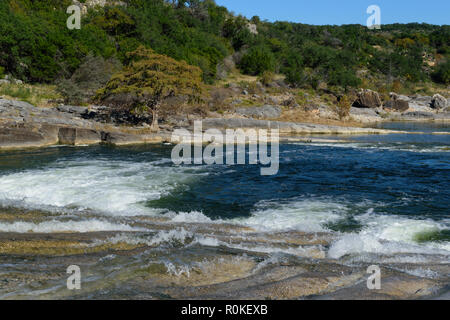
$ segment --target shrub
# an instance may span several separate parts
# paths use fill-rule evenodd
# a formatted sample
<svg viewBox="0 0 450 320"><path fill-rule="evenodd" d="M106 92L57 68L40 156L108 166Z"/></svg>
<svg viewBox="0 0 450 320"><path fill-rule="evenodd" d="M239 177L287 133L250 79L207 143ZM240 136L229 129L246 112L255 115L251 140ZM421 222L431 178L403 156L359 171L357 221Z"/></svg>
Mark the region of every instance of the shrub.
<svg viewBox="0 0 450 320"><path fill-rule="evenodd" d="M267 47L263 46L257 46L249 49L247 53L243 56L239 66L245 74L254 75L259 75L266 71L274 71L275 67L275 56Z"/></svg>
<svg viewBox="0 0 450 320"><path fill-rule="evenodd" d="M432 75L433 80L440 83L445 84L450 84L450 60L447 61L438 65L435 71Z"/></svg>
<svg viewBox="0 0 450 320"><path fill-rule="evenodd" d="M293 51L288 54L281 68L281 72L286 75L286 82L295 87L298 87L303 84L305 79L304 68L304 63L300 52Z"/></svg>
<svg viewBox="0 0 450 320"><path fill-rule="evenodd" d="M269 71L264 71L261 76L260 76L258 80L259 80L263 85L268 86L275 81L275 76L273 72Z"/></svg>
<svg viewBox="0 0 450 320"><path fill-rule="evenodd" d="M121 65L119 61L113 58L106 60L101 57L96 57L92 55L88 55L80 66L69 79L63 79L58 81L57 88L58 92L64 97L65 103L72 104L87 104L94 95L98 89L104 86L108 82L112 75L120 69Z"/></svg>
<svg viewBox="0 0 450 320"><path fill-rule="evenodd" d="M343 95L339 97L338 96L338 100L337 104L332 105L332 107L333 111L337 114L340 120L342 120L349 116L351 107L353 100L352 98L347 95Z"/></svg>

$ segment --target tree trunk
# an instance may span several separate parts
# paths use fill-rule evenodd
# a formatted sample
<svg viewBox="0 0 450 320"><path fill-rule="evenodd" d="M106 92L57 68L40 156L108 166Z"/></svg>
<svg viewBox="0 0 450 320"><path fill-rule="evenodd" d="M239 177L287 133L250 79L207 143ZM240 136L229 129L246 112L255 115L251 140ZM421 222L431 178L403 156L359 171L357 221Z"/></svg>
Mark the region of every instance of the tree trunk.
<svg viewBox="0 0 450 320"><path fill-rule="evenodd" d="M151 131L156 133L159 132L158 114L158 110L159 109L155 108L153 109L152 110L152 115L153 119L152 120Z"/></svg>

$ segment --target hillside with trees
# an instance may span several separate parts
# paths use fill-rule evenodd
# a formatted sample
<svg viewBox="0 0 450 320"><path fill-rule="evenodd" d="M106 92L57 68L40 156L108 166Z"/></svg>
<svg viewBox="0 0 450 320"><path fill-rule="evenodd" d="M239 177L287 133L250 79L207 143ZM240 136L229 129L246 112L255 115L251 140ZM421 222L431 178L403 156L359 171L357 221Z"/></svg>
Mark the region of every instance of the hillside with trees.
<svg viewBox="0 0 450 320"><path fill-rule="evenodd" d="M418 83L446 86L450 85L450 25L439 26L424 24L403 24L383 25L381 30L371 30L361 25L317 26L286 22L266 22L255 16L250 19L235 15L212 0L125 0L120 2L112 1L105 6L89 6L90 0L79 1L87 10L83 11L81 30L70 30L66 27L67 7L73 4L73 0L5 0L0 2L0 78L7 74L26 83L56 84L67 103L89 102L118 70L131 65L130 53L143 46L162 56L167 56L200 69L203 83L207 85L216 85L233 73L259 77L262 82L271 82L273 75L281 76L285 85L291 88L306 88L314 90L325 87L331 90L342 92L361 87L387 92L393 89L413 90ZM90 88L88 96L83 96L86 87Z"/></svg>

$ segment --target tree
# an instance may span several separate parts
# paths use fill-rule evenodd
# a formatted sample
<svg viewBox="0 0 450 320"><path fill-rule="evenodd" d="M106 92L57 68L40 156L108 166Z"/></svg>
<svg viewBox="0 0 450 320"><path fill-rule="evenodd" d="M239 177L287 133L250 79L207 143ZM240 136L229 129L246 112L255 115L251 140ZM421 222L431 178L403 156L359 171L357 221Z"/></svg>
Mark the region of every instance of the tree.
<svg viewBox="0 0 450 320"><path fill-rule="evenodd" d="M432 75L433 80L439 83L446 84L450 84L450 60L444 62L439 64L436 68L434 73Z"/></svg>
<svg viewBox="0 0 450 320"><path fill-rule="evenodd" d="M303 61L300 53L295 51L291 51L285 59L281 69L281 72L286 75L286 81L290 84L296 87L300 86L304 80L304 70Z"/></svg>
<svg viewBox="0 0 450 320"><path fill-rule="evenodd" d="M152 50L141 46L133 52L128 53L130 64L120 72L114 75L104 88L99 90L97 98L108 105L124 107L133 112L137 112L151 110L153 118L151 129L155 132L159 131L158 118L158 114L161 106L165 100L174 97L182 97L189 102L200 102L203 90L202 77L202 72L198 67L192 66L183 61L178 61L164 55L157 54Z"/></svg>
<svg viewBox="0 0 450 320"><path fill-rule="evenodd" d="M243 57L239 65L242 71L246 74L255 75L259 75L266 71L274 71L276 62L275 61L275 57L271 51L267 47L263 46L257 46L249 49L247 53Z"/></svg>

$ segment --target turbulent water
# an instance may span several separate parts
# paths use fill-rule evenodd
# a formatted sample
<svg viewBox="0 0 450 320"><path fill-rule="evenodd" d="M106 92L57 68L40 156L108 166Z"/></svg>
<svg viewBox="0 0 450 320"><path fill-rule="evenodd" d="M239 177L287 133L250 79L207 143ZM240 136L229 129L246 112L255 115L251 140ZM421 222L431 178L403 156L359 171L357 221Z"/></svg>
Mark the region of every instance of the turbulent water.
<svg viewBox="0 0 450 320"><path fill-rule="evenodd" d="M346 137L337 143L290 143L280 145L280 172L274 176L260 176L260 166L202 165L176 166L170 161L170 145L119 147L104 146L76 147L61 146L37 150L2 152L0 158L0 298L28 297L33 298L187 298L235 298L374 297L365 287L366 267L374 263L381 266L389 284L376 297L386 298L446 295L448 291L450 267L450 135L431 132L450 132L450 126L443 124L397 124L384 124L386 128L412 131L408 134ZM67 291L65 268L71 264L81 265L85 284L81 291Z"/></svg>

